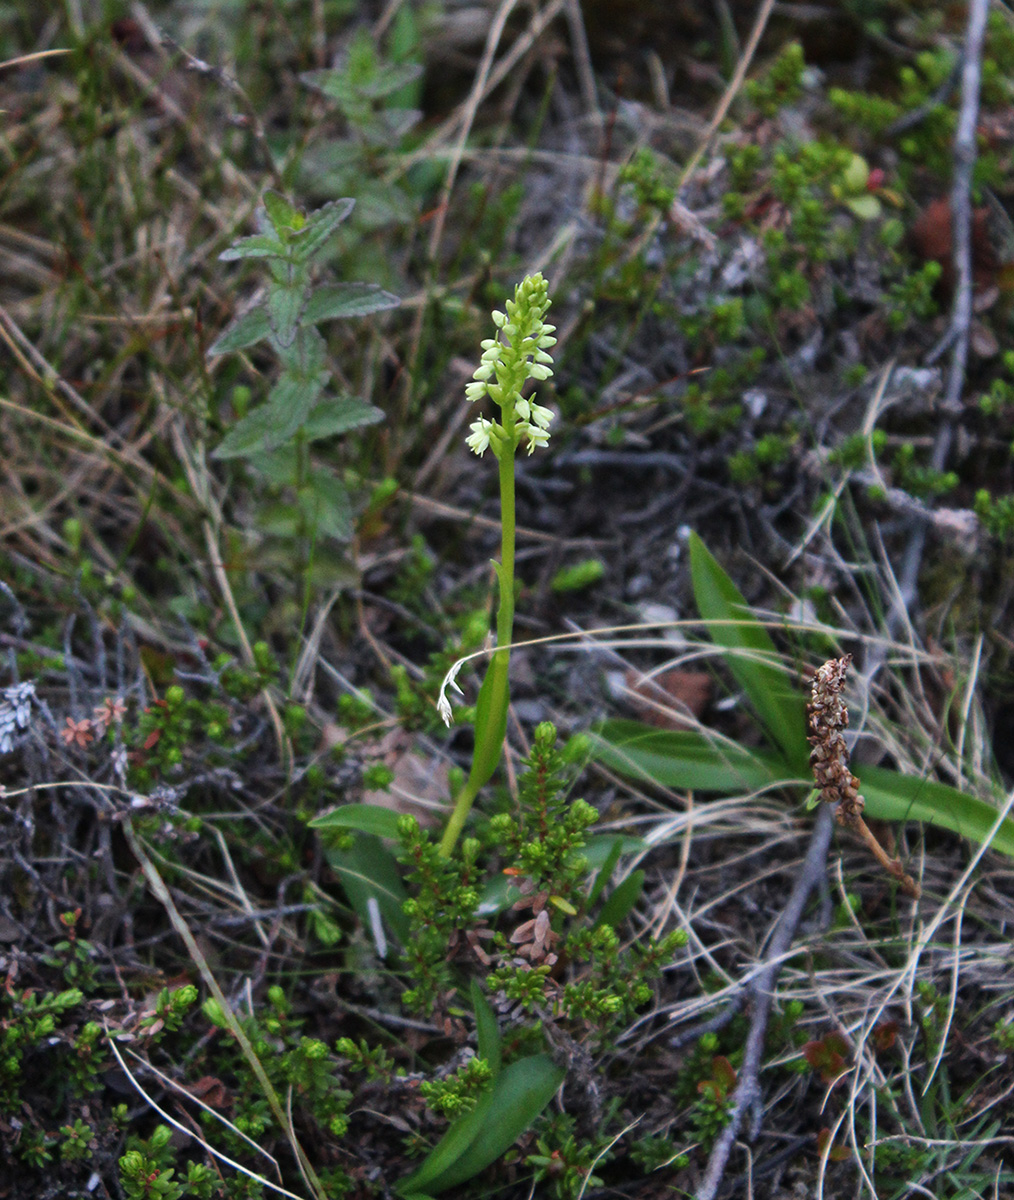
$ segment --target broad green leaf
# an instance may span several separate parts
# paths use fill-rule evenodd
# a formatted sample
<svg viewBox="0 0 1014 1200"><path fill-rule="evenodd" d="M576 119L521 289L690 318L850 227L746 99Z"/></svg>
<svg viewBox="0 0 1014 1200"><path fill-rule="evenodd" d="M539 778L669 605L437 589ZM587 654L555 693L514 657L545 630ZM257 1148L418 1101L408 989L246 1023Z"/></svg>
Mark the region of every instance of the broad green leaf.
<svg viewBox="0 0 1014 1200"><path fill-rule="evenodd" d="M644 888L645 874L644 870L635 870L614 889L603 905L594 922L594 928L607 924L614 927L620 924L630 913L640 898Z"/></svg>
<svg viewBox="0 0 1014 1200"><path fill-rule="evenodd" d="M394 811L379 805L361 804L349 804L327 812L309 821L308 828L324 831L336 829L353 830L382 837L397 839L399 815Z"/></svg>
<svg viewBox="0 0 1014 1200"><path fill-rule="evenodd" d="M507 1151L543 1110L561 1085L566 1073L562 1067L557 1067L548 1055L536 1055L514 1062L499 1075L490 1094L490 1102L480 1134L444 1173L426 1183L427 1192L435 1194L457 1185L475 1176Z"/></svg>
<svg viewBox="0 0 1014 1200"><path fill-rule="evenodd" d="M359 283L345 283L321 286L312 293L304 311L303 318L306 323L314 324L329 320L358 317L399 306L400 298L375 285Z"/></svg>
<svg viewBox="0 0 1014 1200"><path fill-rule="evenodd" d="M354 522L351 500L342 482L327 469L311 471L308 485L299 492L299 500L309 523L318 536L330 537L340 541L349 541L354 533Z"/></svg>
<svg viewBox="0 0 1014 1200"><path fill-rule="evenodd" d="M940 782L901 774L889 769L858 764L853 768L860 779L860 792L866 802L866 815L882 820L895 821L921 821L949 830L978 843L984 842L998 815L998 810L988 803ZM1007 817L990 844L993 849L1014 858L1014 819Z"/></svg>
<svg viewBox="0 0 1014 1200"><path fill-rule="evenodd" d="M300 210L293 205L281 194L272 190L267 190L263 196L263 204L274 229L281 239L283 229L295 232L301 229L306 223L306 219Z"/></svg>
<svg viewBox="0 0 1014 1200"><path fill-rule="evenodd" d="M395 1185L396 1193L403 1196L416 1195L415 1189L425 1186L432 1191L432 1183L451 1168L461 1157L484 1128L493 1100L493 1087L480 1096L472 1109L453 1121L440 1141L427 1156L417 1170Z"/></svg>
<svg viewBox="0 0 1014 1200"><path fill-rule="evenodd" d="M230 261L248 258L287 258L288 250L276 237L269 234L258 234L239 239L219 255L221 261Z"/></svg>
<svg viewBox="0 0 1014 1200"><path fill-rule="evenodd" d="M306 441L310 442L333 436L353 429L379 422L385 418L383 410L365 403L354 396L344 395L335 397L326 397L315 405L303 426L303 434Z"/></svg>
<svg viewBox="0 0 1014 1200"><path fill-rule="evenodd" d="M262 305L258 304L234 320L212 345L208 351L209 355L219 355L243 349L264 339L268 334L270 327L267 311Z"/></svg>
<svg viewBox="0 0 1014 1200"><path fill-rule="evenodd" d="M691 573L695 599L700 615L709 623L708 632L716 643L730 651L726 658L729 668L749 698L751 704L771 738L795 769L802 770L808 763L809 750L806 740L806 703L802 690L796 687L780 665L775 647L766 629L752 613L742 595L696 534L690 534Z"/></svg>
<svg viewBox="0 0 1014 1200"><path fill-rule="evenodd" d="M753 750L708 738L705 734L692 730L670 731L657 729L632 720L608 720L590 733L595 758L629 777L652 782L664 787L721 793L750 792L765 789L781 782L810 780L809 770L796 773L772 752Z"/></svg>
<svg viewBox="0 0 1014 1200"><path fill-rule="evenodd" d="M502 1063L502 1050L498 1022L495 1014L482 992L478 981L473 979L469 988L476 1018L477 1034L477 1054L486 1061L490 1068L494 1081L500 1072Z"/></svg>
<svg viewBox="0 0 1014 1200"><path fill-rule="evenodd" d="M407 898L398 863L375 835L358 834L351 850L325 849L325 855L330 866L337 876L354 910L367 929L371 928L372 921L369 900L374 899L377 903L386 932L391 932L401 945L406 945L410 933L408 920L401 907Z"/></svg>
<svg viewBox="0 0 1014 1200"><path fill-rule="evenodd" d="M306 262L314 256L333 234L339 225L349 216L355 205L355 200L347 198L341 198L330 202L308 216L304 227L300 230L293 243L294 258L298 262Z"/></svg>

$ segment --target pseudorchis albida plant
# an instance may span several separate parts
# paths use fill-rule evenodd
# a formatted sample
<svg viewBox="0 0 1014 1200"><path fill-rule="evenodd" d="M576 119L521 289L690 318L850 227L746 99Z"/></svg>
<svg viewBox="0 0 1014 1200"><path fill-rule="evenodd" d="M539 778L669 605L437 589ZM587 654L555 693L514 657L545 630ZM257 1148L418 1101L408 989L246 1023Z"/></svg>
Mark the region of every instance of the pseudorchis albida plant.
<svg viewBox="0 0 1014 1200"><path fill-rule="evenodd" d="M514 459L519 446L526 443L528 454L548 443L552 411L521 393L529 380L543 381L552 375L552 360L549 350L556 343L554 326L544 320L550 304L547 282L540 272L526 277L516 288L514 298L506 302L505 310L491 313L497 333L482 342L482 360L465 392L469 402L475 403L489 397L499 409L498 417L479 416L471 425L466 445L480 457L490 448L499 465L502 537L501 560L494 564L499 586L496 650L489 665L476 703L475 744L470 773L457 798L441 842L441 851L446 855L452 851L479 789L489 780L500 760L505 735L509 697L508 674L514 612L515 513ZM462 664L459 660L444 679L438 701L438 711L449 726L452 708L446 693L451 686L457 689L455 678Z"/></svg>

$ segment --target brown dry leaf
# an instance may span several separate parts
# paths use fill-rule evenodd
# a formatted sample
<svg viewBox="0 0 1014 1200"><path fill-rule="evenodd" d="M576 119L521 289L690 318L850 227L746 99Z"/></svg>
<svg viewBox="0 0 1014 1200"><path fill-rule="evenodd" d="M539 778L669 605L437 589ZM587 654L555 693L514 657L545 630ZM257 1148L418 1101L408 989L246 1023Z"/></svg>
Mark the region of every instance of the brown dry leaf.
<svg viewBox="0 0 1014 1200"><path fill-rule="evenodd" d="M713 697L713 682L709 673L672 668L648 679L632 669L626 672L625 682L630 694L630 702L637 715L647 723L661 729L679 730L693 727L694 721L699 721Z"/></svg>
<svg viewBox="0 0 1014 1200"><path fill-rule="evenodd" d="M205 1076L191 1085L183 1085L183 1090L195 1098L200 1100L211 1108L220 1110L229 1107L231 1099L225 1086L218 1078L211 1076Z"/></svg>

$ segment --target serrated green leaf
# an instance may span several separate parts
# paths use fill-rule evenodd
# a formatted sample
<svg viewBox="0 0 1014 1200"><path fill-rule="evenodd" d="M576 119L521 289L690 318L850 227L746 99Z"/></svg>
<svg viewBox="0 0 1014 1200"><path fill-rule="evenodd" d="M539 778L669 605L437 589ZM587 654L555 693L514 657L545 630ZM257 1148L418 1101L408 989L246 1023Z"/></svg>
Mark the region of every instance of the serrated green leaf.
<svg viewBox="0 0 1014 1200"><path fill-rule="evenodd" d="M283 284L276 283L269 288L266 303L266 308L271 329L280 347L290 347L295 339L297 326L307 297L302 281Z"/></svg>
<svg viewBox="0 0 1014 1200"><path fill-rule="evenodd" d="M771 738L796 770L805 771L808 765L809 749L806 739L806 703L802 690L794 686L786 671L781 667L775 647L767 631L750 609L742 595L696 534L690 534L691 575L695 600L700 614L709 624L708 631L713 640L728 651L725 656L728 667L746 693L754 710Z"/></svg>
<svg viewBox="0 0 1014 1200"><path fill-rule="evenodd" d="M644 870L635 870L614 889L604 903L594 922L593 929L604 925L617 926L629 915L643 893L645 874Z"/></svg>
<svg viewBox="0 0 1014 1200"><path fill-rule="evenodd" d="M383 410L348 395L325 397L314 406L303 427L304 438L309 442L316 441L381 421L386 415Z"/></svg>
<svg viewBox="0 0 1014 1200"><path fill-rule="evenodd" d="M472 1178L499 1158L531 1125L556 1093L567 1072L561 1067L557 1067L547 1055L536 1055L515 1062L502 1071L494 1084L480 1133L446 1171L425 1183L427 1193L436 1194Z"/></svg>
<svg viewBox="0 0 1014 1200"><path fill-rule="evenodd" d="M212 457L219 459L226 459L251 456L269 450L280 427L277 415L265 404L237 422L228 432L213 452Z"/></svg>
<svg viewBox="0 0 1014 1200"><path fill-rule="evenodd" d="M212 345L208 351L208 355L220 355L241 350L262 340L267 337L270 327L267 311L263 305L258 304L235 319Z"/></svg>
<svg viewBox="0 0 1014 1200"><path fill-rule="evenodd" d="M288 442L306 420L327 379L326 375L307 381L285 373L274 386L266 402L256 410L236 423L215 450L213 456L222 459L266 454Z"/></svg>
<svg viewBox="0 0 1014 1200"><path fill-rule="evenodd" d="M313 292L304 311L304 321L310 325L329 320L359 317L398 306L400 302L399 298L375 285L359 283L346 283L321 286Z"/></svg>
<svg viewBox="0 0 1014 1200"><path fill-rule="evenodd" d="M300 210L293 205L281 194L272 190L267 190L262 197L265 210L275 231L281 239L283 229L294 232L299 230L305 225L306 219Z"/></svg>
<svg viewBox="0 0 1014 1200"><path fill-rule="evenodd" d="M594 758L627 776L671 788L723 793L750 792L766 789L783 782L807 782L810 778L809 771L796 773L773 752L747 749L732 743L715 740L698 731L686 730L672 731L662 730L631 720L609 720L596 727L590 735Z"/></svg>
<svg viewBox="0 0 1014 1200"><path fill-rule="evenodd" d="M269 234L258 234L239 239L219 255L219 259L223 261L230 261L251 258L286 258L288 254L287 248L275 237Z"/></svg>
<svg viewBox="0 0 1014 1200"><path fill-rule="evenodd" d="M287 346L282 346L272 337L271 342L287 373L296 378L303 380L313 380L317 378L327 378L325 367L327 356L327 348L323 337L315 328L302 324L296 331L293 341Z"/></svg>
<svg viewBox="0 0 1014 1200"><path fill-rule="evenodd" d="M339 479L325 469L311 472L308 485L301 490L299 498L308 522L318 536L330 537L340 541L349 541L355 532L352 505L347 491Z"/></svg>
<svg viewBox="0 0 1014 1200"><path fill-rule="evenodd" d="M304 226L293 241L293 249L294 259L298 262L308 262L333 234L339 225L347 218L354 208L355 200L348 198L339 198L326 204L308 216Z"/></svg>
<svg viewBox="0 0 1014 1200"><path fill-rule="evenodd" d="M408 897L402 881L398 863L375 835L359 834L350 850L326 849L325 856L347 896L352 907L367 929L371 928L372 920L369 901L376 900L386 931L391 932L401 945L405 945L410 934L409 923L401 907Z"/></svg>
<svg viewBox="0 0 1014 1200"><path fill-rule="evenodd" d="M361 804L348 804L332 810L307 822L309 828L324 831L339 829L350 829L377 836L395 839L398 837L398 814L392 810L379 805Z"/></svg>

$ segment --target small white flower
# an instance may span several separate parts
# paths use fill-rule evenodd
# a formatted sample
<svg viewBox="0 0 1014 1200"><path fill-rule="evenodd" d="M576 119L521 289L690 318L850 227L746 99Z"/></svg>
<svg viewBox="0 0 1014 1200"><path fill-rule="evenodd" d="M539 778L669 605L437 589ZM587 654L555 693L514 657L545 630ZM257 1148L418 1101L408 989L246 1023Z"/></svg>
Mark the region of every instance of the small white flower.
<svg viewBox="0 0 1014 1200"><path fill-rule="evenodd" d="M471 403L479 400L486 395L487 391L486 384L481 381L467 385L465 391L467 401Z"/></svg>
<svg viewBox="0 0 1014 1200"><path fill-rule="evenodd" d="M537 404L532 401L529 406L531 414L529 420L533 424L542 430L548 430L554 416L553 412L549 408Z"/></svg>
<svg viewBox="0 0 1014 1200"><path fill-rule="evenodd" d="M522 422L528 422L531 418L531 410L529 400L522 398L515 403L515 414L517 419Z"/></svg>
<svg viewBox="0 0 1014 1200"><path fill-rule="evenodd" d="M466 445L476 454L481 457L490 444L490 432L493 427L493 422L481 417L470 425L472 432L466 439Z"/></svg>
<svg viewBox="0 0 1014 1200"><path fill-rule="evenodd" d="M524 434L528 437L529 441L528 454L532 454L534 450L537 446L544 446L548 444L550 434L544 430L532 425L526 425L524 429Z"/></svg>

